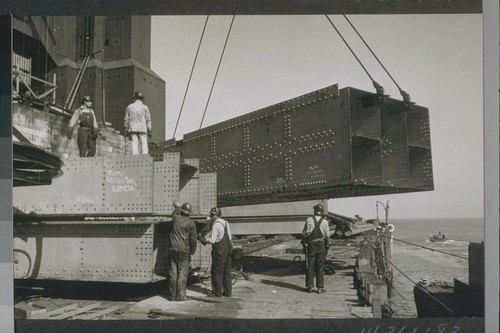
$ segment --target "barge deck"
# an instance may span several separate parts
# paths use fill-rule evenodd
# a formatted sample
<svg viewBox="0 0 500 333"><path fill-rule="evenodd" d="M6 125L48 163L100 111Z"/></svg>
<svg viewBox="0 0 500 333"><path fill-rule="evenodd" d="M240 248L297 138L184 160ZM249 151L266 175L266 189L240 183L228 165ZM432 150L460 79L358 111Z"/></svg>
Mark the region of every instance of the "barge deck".
<svg viewBox="0 0 500 333"><path fill-rule="evenodd" d="M82 308L94 305L95 310L91 310L65 318L76 319L80 316L95 313L105 313L93 319L125 320L130 319L140 320L155 319L198 318L213 319L217 318L230 319L300 319L373 318L372 307L360 300L353 279L356 257L362 237L345 240L334 240L327 257L327 265L330 273L325 275L325 287L327 292L323 294L305 292L304 256L299 239L292 239L266 248L234 261L233 265L236 279L233 285L233 296L218 298L208 296L210 289L210 281L203 278L201 274L193 277L188 285L188 300L181 302L168 301L166 296L162 294L164 285L158 284L153 287L144 288L144 293L127 299L127 290L116 291L113 296L118 297L117 293L124 293L123 299L118 300L104 299L87 292L87 297L70 297L60 298L47 293L41 297L25 296L16 301L17 318L35 319L42 313L45 319L50 312L60 313L64 307Z"/></svg>

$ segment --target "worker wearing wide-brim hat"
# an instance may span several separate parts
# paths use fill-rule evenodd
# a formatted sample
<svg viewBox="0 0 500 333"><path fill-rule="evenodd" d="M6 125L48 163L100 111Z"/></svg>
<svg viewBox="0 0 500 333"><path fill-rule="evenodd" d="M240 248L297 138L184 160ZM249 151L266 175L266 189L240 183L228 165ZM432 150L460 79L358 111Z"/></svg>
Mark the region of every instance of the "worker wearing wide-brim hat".
<svg viewBox="0 0 500 333"><path fill-rule="evenodd" d="M125 132L131 143L132 154L135 155L139 154L139 146L141 149L141 154L148 154L148 137L150 137L152 132L152 127L150 111L148 107L144 103L145 97L142 93L137 91L133 95L134 102L128 105L125 112L124 124Z"/></svg>
<svg viewBox="0 0 500 333"><path fill-rule="evenodd" d="M305 245L307 249L306 254L307 258L306 259L307 264L306 271L306 291L310 293L314 286L314 276L316 273L316 287L318 288L317 292L320 294L326 292L324 285L324 268L327 252L330 245L329 230L329 222L324 215L325 211L323 205L318 204L313 207L314 214L306 219L302 233Z"/></svg>
<svg viewBox="0 0 500 333"><path fill-rule="evenodd" d="M210 231L204 238L201 234L198 235L198 239L203 245L212 244L212 259L211 272L212 290L213 296L217 297L224 296L228 297L232 296L232 288L231 273L232 265L231 254L232 250L231 237L231 230L228 222L221 217L222 213L221 209L217 207L213 207L210 211L209 216L213 223Z"/></svg>

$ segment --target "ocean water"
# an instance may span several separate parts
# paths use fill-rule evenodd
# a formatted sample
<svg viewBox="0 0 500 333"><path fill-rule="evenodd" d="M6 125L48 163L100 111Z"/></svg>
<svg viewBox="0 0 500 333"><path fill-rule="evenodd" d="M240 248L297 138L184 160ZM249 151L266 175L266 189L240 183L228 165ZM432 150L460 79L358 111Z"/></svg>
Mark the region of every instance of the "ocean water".
<svg viewBox="0 0 500 333"><path fill-rule="evenodd" d="M389 220L396 227L393 236L393 255L392 262L397 269L393 267L393 279L394 289L390 304L395 313L394 317L400 318L417 317L413 294L413 286L423 278L428 277L434 280L453 282L453 277L468 283L468 260L449 255L450 254L468 258L468 248L469 242L484 242L484 219L422 219L416 220L406 219L404 220ZM449 239L443 242L429 242L429 234L438 234L439 230ZM434 249L447 253L445 254L430 250L422 247ZM408 242L415 245L406 244L400 241Z"/></svg>

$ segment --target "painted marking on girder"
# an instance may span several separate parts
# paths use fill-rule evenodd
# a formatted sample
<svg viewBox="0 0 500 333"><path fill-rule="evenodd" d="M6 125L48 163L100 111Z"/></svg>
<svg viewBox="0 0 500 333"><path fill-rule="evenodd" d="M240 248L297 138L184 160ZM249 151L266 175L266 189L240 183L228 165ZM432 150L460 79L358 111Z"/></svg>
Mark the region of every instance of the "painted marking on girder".
<svg viewBox="0 0 500 333"><path fill-rule="evenodd" d="M107 183L111 184L111 192L135 192L137 185L135 180L126 176L121 175L123 174L119 170L107 169L105 178Z"/></svg>

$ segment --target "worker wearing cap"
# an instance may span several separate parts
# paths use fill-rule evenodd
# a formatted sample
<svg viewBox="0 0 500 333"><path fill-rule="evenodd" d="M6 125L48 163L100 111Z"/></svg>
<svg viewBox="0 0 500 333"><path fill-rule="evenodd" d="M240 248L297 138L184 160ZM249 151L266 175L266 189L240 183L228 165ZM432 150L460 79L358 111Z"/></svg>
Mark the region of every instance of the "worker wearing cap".
<svg viewBox="0 0 500 333"><path fill-rule="evenodd" d="M148 137L151 137L152 130L150 110L144 103L145 96L140 92L134 92L134 102L128 105L125 112L124 124L125 132L131 143L132 155L139 155L139 142L140 144L142 154L148 154Z"/></svg>
<svg viewBox="0 0 500 333"><path fill-rule="evenodd" d="M314 215L307 218L302 233L304 239L304 243L306 247L307 264L306 271L306 289L310 294L314 286L313 276L316 272L316 286L318 289L318 293L323 293L327 291L324 288L324 268L327 251L330 245L329 230L329 221L323 216L324 212L324 208L322 204L318 204L313 207Z"/></svg>
<svg viewBox="0 0 500 333"><path fill-rule="evenodd" d="M186 297L186 292L188 272L192 255L195 253L197 245L197 237L196 224L189 218L192 213L192 206L188 203L184 203L179 209L177 201L174 204L174 211L172 214L172 223L169 229L169 248L168 252L169 270L169 280L170 300L175 301L183 301Z"/></svg>
<svg viewBox="0 0 500 333"><path fill-rule="evenodd" d="M79 124L77 143L78 143L80 157L91 157L95 156L96 150L96 142L98 131L98 126L94 112L92 108L92 100L90 96L84 96L82 100L82 105L75 110L69 124L68 138L72 140L72 135L75 125Z"/></svg>
<svg viewBox="0 0 500 333"><path fill-rule="evenodd" d="M231 271L232 267L231 256L232 247L231 240L231 232L230 227L227 221L221 218L222 213L219 207L213 207L210 211L210 218L212 221L212 227L210 232L204 237L200 234L197 239L204 245L208 243L212 244L212 252L211 279L213 296L220 297L222 296L231 297L232 291Z"/></svg>

